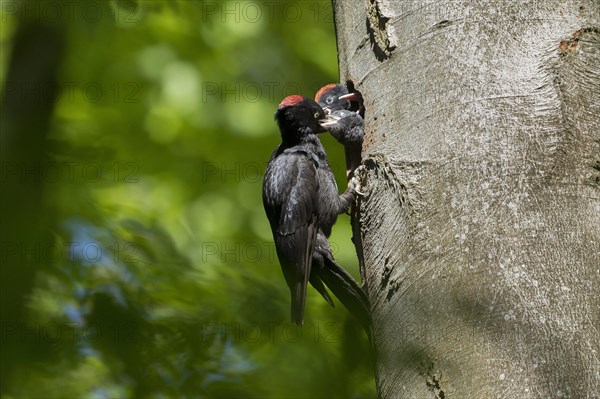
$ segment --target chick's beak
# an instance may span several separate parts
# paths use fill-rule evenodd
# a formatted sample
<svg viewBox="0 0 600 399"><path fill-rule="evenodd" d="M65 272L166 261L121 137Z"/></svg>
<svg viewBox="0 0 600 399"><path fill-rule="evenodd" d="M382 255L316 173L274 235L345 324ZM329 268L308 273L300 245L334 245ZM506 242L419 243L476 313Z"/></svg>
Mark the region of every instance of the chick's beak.
<svg viewBox="0 0 600 399"><path fill-rule="evenodd" d="M362 96L360 93L356 92L353 92L348 94L340 96L338 99L342 100L357 101L362 101Z"/></svg>
<svg viewBox="0 0 600 399"><path fill-rule="evenodd" d="M340 118L336 116L330 114L326 114L323 118L319 120L319 124L322 128L326 130L330 127L336 124Z"/></svg>

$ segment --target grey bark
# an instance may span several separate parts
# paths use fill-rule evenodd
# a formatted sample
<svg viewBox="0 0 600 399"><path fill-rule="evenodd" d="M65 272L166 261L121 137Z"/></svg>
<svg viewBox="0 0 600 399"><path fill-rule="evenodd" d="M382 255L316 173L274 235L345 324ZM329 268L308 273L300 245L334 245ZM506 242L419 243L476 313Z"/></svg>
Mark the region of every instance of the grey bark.
<svg viewBox="0 0 600 399"><path fill-rule="evenodd" d="M378 392L384 398L600 398L600 159L600 6L597 0L520 2L454 1L429 2L366 0L359 3L334 1L341 80L351 79L366 100L365 137L362 154L366 170L362 177L365 196L359 201L354 222L356 241L373 314Z"/></svg>

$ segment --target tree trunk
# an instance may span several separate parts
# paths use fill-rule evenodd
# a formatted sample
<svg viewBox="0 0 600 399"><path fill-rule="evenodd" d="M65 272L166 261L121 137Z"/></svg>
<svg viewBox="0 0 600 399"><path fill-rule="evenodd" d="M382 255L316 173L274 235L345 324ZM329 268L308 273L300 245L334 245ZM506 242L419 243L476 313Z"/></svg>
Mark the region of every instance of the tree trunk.
<svg viewBox="0 0 600 399"><path fill-rule="evenodd" d="M600 398L600 151L600 12L597 0L526 2L426 2L365 0L358 6L352 2L334 1L341 80L351 79L365 98L366 137L363 147L363 191L354 222L365 280L373 311L378 393L383 398Z"/></svg>
<svg viewBox="0 0 600 399"><path fill-rule="evenodd" d="M33 288L36 271L48 267L48 259L40 254L40 242L49 242L47 236L41 239L40 222L48 216L43 213L43 178L46 166L46 137L49 130L57 92L56 78L65 45L65 32L62 24L50 24L25 12L32 9L24 5L20 11L18 27L12 39L13 46L3 83L0 113L0 219L2 223L0 230L0 326L1 330L0 373L0 395L10 392L10 376L19 366L34 364L44 353L45 345L51 346L48 340L41 340L32 346L29 337L24 338L24 331L35 331L35 327L27 328L27 301Z"/></svg>

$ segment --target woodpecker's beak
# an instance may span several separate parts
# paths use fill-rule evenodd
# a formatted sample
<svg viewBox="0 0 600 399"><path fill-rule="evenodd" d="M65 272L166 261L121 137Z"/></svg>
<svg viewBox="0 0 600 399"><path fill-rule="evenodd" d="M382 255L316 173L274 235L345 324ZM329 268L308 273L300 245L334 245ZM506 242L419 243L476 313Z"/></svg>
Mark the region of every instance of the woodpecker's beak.
<svg viewBox="0 0 600 399"><path fill-rule="evenodd" d="M323 107L323 109L326 115L327 115L331 114L331 111L329 107Z"/></svg>
<svg viewBox="0 0 600 399"><path fill-rule="evenodd" d="M361 94L357 92L353 92L345 95L340 96L338 99L342 100L357 101L362 101L362 96Z"/></svg>
<svg viewBox="0 0 600 399"><path fill-rule="evenodd" d="M325 117L319 120L319 124L323 129L327 130L327 128L336 124L340 118L336 116L329 114L328 113Z"/></svg>

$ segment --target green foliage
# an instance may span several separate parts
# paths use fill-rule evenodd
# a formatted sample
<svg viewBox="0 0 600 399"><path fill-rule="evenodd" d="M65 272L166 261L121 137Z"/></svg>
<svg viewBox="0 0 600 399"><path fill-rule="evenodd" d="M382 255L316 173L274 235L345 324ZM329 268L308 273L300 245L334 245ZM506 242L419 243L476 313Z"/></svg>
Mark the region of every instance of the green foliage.
<svg viewBox="0 0 600 399"><path fill-rule="evenodd" d="M321 85L337 80L337 56L331 6L328 1L303 2L120 1L82 2L2 2L2 77L5 89L15 31L23 20L59 25L65 33L65 53L57 76L58 96L50 100L23 87L12 88L14 95L53 102L44 159L37 177L43 186L38 235L31 234L20 250L3 244L4 257L35 257L35 279L26 294L26 322L3 320L3 345L20 344L9 383L1 386L7 397L51 397L342 398L376 397L366 335L338 301L332 310L313 290L309 293L305 325L301 330L289 324L289 294L281 274L261 200L262 175L269 156L280 140L272 115L280 99L296 92L312 97ZM341 217L331 239L336 259L358 278L358 271L348 218ZM340 188L345 187L343 152L334 140L324 138ZM53 18L49 4L58 5L59 17ZM23 17L17 17L24 7L35 7ZM6 178L29 179L33 176L17 174Z"/></svg>

